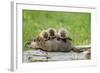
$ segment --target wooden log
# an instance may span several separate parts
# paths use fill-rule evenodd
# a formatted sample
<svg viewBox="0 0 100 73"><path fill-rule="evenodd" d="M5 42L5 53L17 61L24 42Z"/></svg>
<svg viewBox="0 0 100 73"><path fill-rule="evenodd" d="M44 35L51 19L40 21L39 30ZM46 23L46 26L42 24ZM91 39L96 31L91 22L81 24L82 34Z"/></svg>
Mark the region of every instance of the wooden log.
<svg viewBox="0 0 100 73"><path fill-rule="evenodd" d="M91 47L91 45L78 45L80 46L75 46L76 48L81 49L90 49Z"/></svg>
<svg viewBox="0 0 100 73"><path fill-rule="evenodd" d="M92 48L91 47L90 45L85 45L83 46L75 46L76 48L81 49L85 49L85 51L80 53L74 52L47 52L40 50L34 50L24 51L23 54L23 61L24 63L33 62L41 62L54 61L63 61L76 60L86 60L87 58L87 54L90 59L90 55L88 55L88 51L89 53L88 49Z"/></svg>

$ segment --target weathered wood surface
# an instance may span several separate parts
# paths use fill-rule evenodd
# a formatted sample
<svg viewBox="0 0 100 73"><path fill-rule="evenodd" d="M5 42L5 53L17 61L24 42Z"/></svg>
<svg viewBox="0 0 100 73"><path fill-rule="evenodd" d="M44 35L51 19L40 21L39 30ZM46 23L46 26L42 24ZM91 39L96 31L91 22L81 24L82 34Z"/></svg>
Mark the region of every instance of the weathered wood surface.
<svg viewBox="0 0 100 73"><path fill-rule="evenodd" d="M74 46L79 49L82 49L86 50L91 48L91 45L82 45L78 46Z"/></svg>
<svg viewBox="0 0 100 73"><path fill-rule="evenodd" d="M46 62L46 61L69 61L69 60L86 60L88 58L86 57L87 56L88 50L86 50L87 49L90 48L90 46L87 47L87 46L84 47L84 46L81 46L80 48L83 49L85 48L85 51L80 53L76 53L76 52L45 52L41 50L29 50L29 51L25 51L23 52L23 61L24 63L28 63L28 62ZM79 48L79 47L78 48Z"/></svg>

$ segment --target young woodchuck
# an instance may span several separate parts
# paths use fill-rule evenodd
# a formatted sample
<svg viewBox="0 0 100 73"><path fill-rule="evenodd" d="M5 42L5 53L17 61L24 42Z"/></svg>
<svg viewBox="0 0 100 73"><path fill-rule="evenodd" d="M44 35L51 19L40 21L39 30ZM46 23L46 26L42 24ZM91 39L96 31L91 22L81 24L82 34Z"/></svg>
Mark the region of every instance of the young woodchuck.
<svg viewBox="0 0 100 73"><path fill-rule="evenodd" d="M69 35L68 31L64 28L60 28L58 31L57 35L57 39L60 40L64 41L62 42L67 42L67 40L73 41L72 40L69 36Z"/></svg>
<svg viewBox="0 0 100 73"><path fill-rule="evenodd" d="M46 42L49 38L49 35L47 31L45 30L43 30L38 36L38 38L41 38L45 40Z"/></svg>
<svg viewBox="0 0 100 73"><path fill-rule="evenodd" d="M47 29L47 31L49 40L55 39L56 37L56 30L54 28L51 28Z"/></svg>
<svg viewBox="0 0 100 73"><path fill-rule="evenodd" d="M50 40L44 41L45 40L40 37L39 36L36 40L35 42L34 40L29 43L31 44L28 44L28 46L29 48L40 49L44 51L53 52L69 52L71 50L72 46L71 47L71 42L68 40L66 43L61 40L58 41L57 39Z"/></svg>

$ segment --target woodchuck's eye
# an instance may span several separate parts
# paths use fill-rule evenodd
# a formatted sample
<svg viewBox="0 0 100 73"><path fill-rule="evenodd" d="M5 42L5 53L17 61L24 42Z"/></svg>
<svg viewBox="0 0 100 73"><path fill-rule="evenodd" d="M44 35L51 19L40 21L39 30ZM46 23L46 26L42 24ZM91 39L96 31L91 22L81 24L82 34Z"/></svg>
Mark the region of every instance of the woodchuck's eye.
<svg viewBox="0 0 100 73"><path fill-rule="evenodd" d="M61 33L61 37L66 37L65 33Z"/></svg>

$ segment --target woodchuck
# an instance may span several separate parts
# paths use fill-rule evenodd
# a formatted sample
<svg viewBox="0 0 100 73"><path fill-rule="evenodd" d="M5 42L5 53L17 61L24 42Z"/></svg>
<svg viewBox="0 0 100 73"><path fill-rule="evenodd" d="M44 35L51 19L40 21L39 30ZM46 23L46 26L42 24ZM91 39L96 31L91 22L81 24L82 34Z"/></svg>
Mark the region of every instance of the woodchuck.
<svg viewBox="0 0 100 73"><path fill-rule="evenodd" d="M36 38L36 39L32 41L28 44L27 45L29 48L40 49L44 51L53 52L69 52L71 50L72 46L70 41L68 40L67 39L66 43L61 40L54 39L45 41L43 38L40 37Z"/></svg>
<svg viewBox="0 0 100 73"><path fill-rule="evenodd" d="M60 40L65 41L63 42L67 42L67 40L71 40L71 41L73 40L69 37L69 33L68 30L67 30L64 28L60 28L58 31L57 35L57 39Z"/></svg>
<svg viewBox="0 0 100 73"><path fill-rule="evenodd" d="M45 41L49 39L49 35L47 31L45 30L44 30L38 35L37 40L41 38L41 40L44 39Z"/></svg>
<svg viewBox="0 0 100 73"><path fill-rule="evenodd" d="M57 34L56 30L53 28L48 28L47 31L48 35L48 39L51 40L56 38L56 34Z"/></svg>

